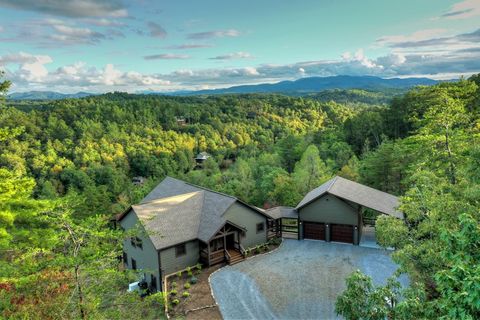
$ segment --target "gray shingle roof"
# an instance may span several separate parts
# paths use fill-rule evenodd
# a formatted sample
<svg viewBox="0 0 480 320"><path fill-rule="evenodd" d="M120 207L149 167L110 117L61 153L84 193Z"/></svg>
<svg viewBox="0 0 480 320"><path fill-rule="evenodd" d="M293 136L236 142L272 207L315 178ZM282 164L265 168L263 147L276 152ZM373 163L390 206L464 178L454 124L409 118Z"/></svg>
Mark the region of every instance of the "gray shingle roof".
<svg viewBox="0 0 480 320"><path fill-rule="evenodd" d="M303 207L312 201L327 193L331 194L338 197L361 205L392 216L403 219L404 217L403 213L397 210L399 203L398 197L358 183L337 176L318 187L314 189L307 194L297 206L296 209Z"/></svg>
<svg viewBox="0 0 480 320"><path fill-rule="evenodd" d="M239 200L234 197L196 186L180 180L169 177L167 177L158 185L143 199L139 205L132 206L132 208L145 226L153 243L157 249L165 248L175 244L195 239L199 239L206 242L227 222L223 215L231 205Z"/></svg>
<svg viewBox="0 0 480 320"><path fill-rule="evenodd" d="M290 207L278 206L280 207L275 207L268 209L265 210L265 213L270 216L274 219L287 218L298 218L298 214L295 208Z"/></svg>

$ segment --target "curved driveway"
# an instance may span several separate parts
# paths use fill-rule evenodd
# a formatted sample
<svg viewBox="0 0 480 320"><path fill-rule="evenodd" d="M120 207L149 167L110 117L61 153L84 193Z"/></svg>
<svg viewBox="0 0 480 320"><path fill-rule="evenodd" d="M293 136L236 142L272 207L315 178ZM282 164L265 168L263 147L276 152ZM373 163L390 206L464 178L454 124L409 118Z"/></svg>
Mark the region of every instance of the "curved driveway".
<svg viewBox="0 0 480 320"><path fill-rule="evenodd" d="M344 244L305 240L301 241L293 240L284 240L283 244L274 252L247 260L236 265L223 268L211 275L210 281L215 298L225 319L337 319L334 308L336 298L345 288L345 279L352 272L358 269L371 276L376 284L384 284L397 268L389 256L390 251ZM402 282L405 286L408 282L405 277Z"/></svg>

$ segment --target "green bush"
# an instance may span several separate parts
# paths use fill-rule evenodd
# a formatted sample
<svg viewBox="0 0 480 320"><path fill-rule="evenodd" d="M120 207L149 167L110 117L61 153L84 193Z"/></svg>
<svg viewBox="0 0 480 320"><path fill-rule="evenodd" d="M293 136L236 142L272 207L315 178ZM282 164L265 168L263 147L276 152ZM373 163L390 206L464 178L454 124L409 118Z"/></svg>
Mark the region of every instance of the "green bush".
<svg viewBox="0 0 480 320"><path fill-rule="evenodd" d="M171 286L172 288L176 288L177 286L177 282L173 281L171 284Z"/></svg>
<svg viewBox="0 0 480 320"><path fill-rule="evenodd" d="M192 284L196 284L198 281L198 279L194 276L192 276L189 281L191 285Z"/></svg>
<svg viewBox="0 0 480 320"><path fill-rule="evenodd" d="M184 291L182 294L182 296L186 298L190 296L190 293L188 291Z"/></svg>
<svg viewBox="0 0 480 320"><path fill-rule="evenodd" d="M182 276L182 271L178 271L176 275L177 275L178 278L181 278Z"/></svg>
<svg viewBox="0 0 480 320"><path fill-rule="evenodd" d="M259 254L261 252L260 249L261 251L260 247L261 246L256 246L255 249L255 254Z"/></svg>
<svg viewBox="0 0 480 320"><path fill-rule="evenodd" d="M190 283L186 282L188 283L185 283L184 287L185 289L189 289L191 287Z"/></svg>
<svg viewBox="0 0 480 320"><path fill-rule="evenodd" d="M174 289L170 291L170 295L174 296L177 295L177 291L178 290Z"/></svg>
<svg viewBox="0 0 480 320"><path fill-rule="evenodd" d="M174 299L171 303L174 305L177 305L181 302L177 299Z"/></svg>
<svg viewBox="0 0 480 320"><path fill-rule="evenodd" d="M202 269L202 265L199 263L197 263L195 267L198 272L199 273Z"/></svg>
<svg viewBox="0 0 480 320"><path fill-rule="evenodd" d="M187 273L188 277L192 277L193 276L193 272L190 270L188 270Z"/></svg>

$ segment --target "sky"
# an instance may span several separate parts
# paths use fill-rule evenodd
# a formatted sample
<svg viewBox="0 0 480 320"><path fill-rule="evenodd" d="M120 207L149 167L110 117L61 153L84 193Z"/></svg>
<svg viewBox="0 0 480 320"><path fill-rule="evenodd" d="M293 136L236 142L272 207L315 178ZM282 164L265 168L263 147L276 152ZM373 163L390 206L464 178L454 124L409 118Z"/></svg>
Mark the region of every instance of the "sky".
<svg viewBox="0 0 480 320"><path fill-rule="evenodd" d="M297 1L261 0L224 1L212 0L125 1L117 0L0 0L0 68L13 83L12 92L43 90L71 93L80 91L95 92L125 91L130 92L192 90L299 79L303 77L345 75L372 75L386 78L399 77L428 77L436 79L452 79L480 72L480 0L408 0L396 1L374 0L301 0Z"/></svg>

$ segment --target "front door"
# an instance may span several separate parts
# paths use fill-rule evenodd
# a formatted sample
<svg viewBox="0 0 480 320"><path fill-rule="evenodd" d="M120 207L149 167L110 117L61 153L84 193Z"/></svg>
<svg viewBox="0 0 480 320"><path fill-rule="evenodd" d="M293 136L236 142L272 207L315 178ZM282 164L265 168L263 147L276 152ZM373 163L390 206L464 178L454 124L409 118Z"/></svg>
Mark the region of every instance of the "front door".
<svg viewBox="0 0 480 320"><path fill-rule="evenodd" d="M227 249L233 249L234 247L235 239L235 235L236 234L232 233L226 236L226 245Z"/></svg>

